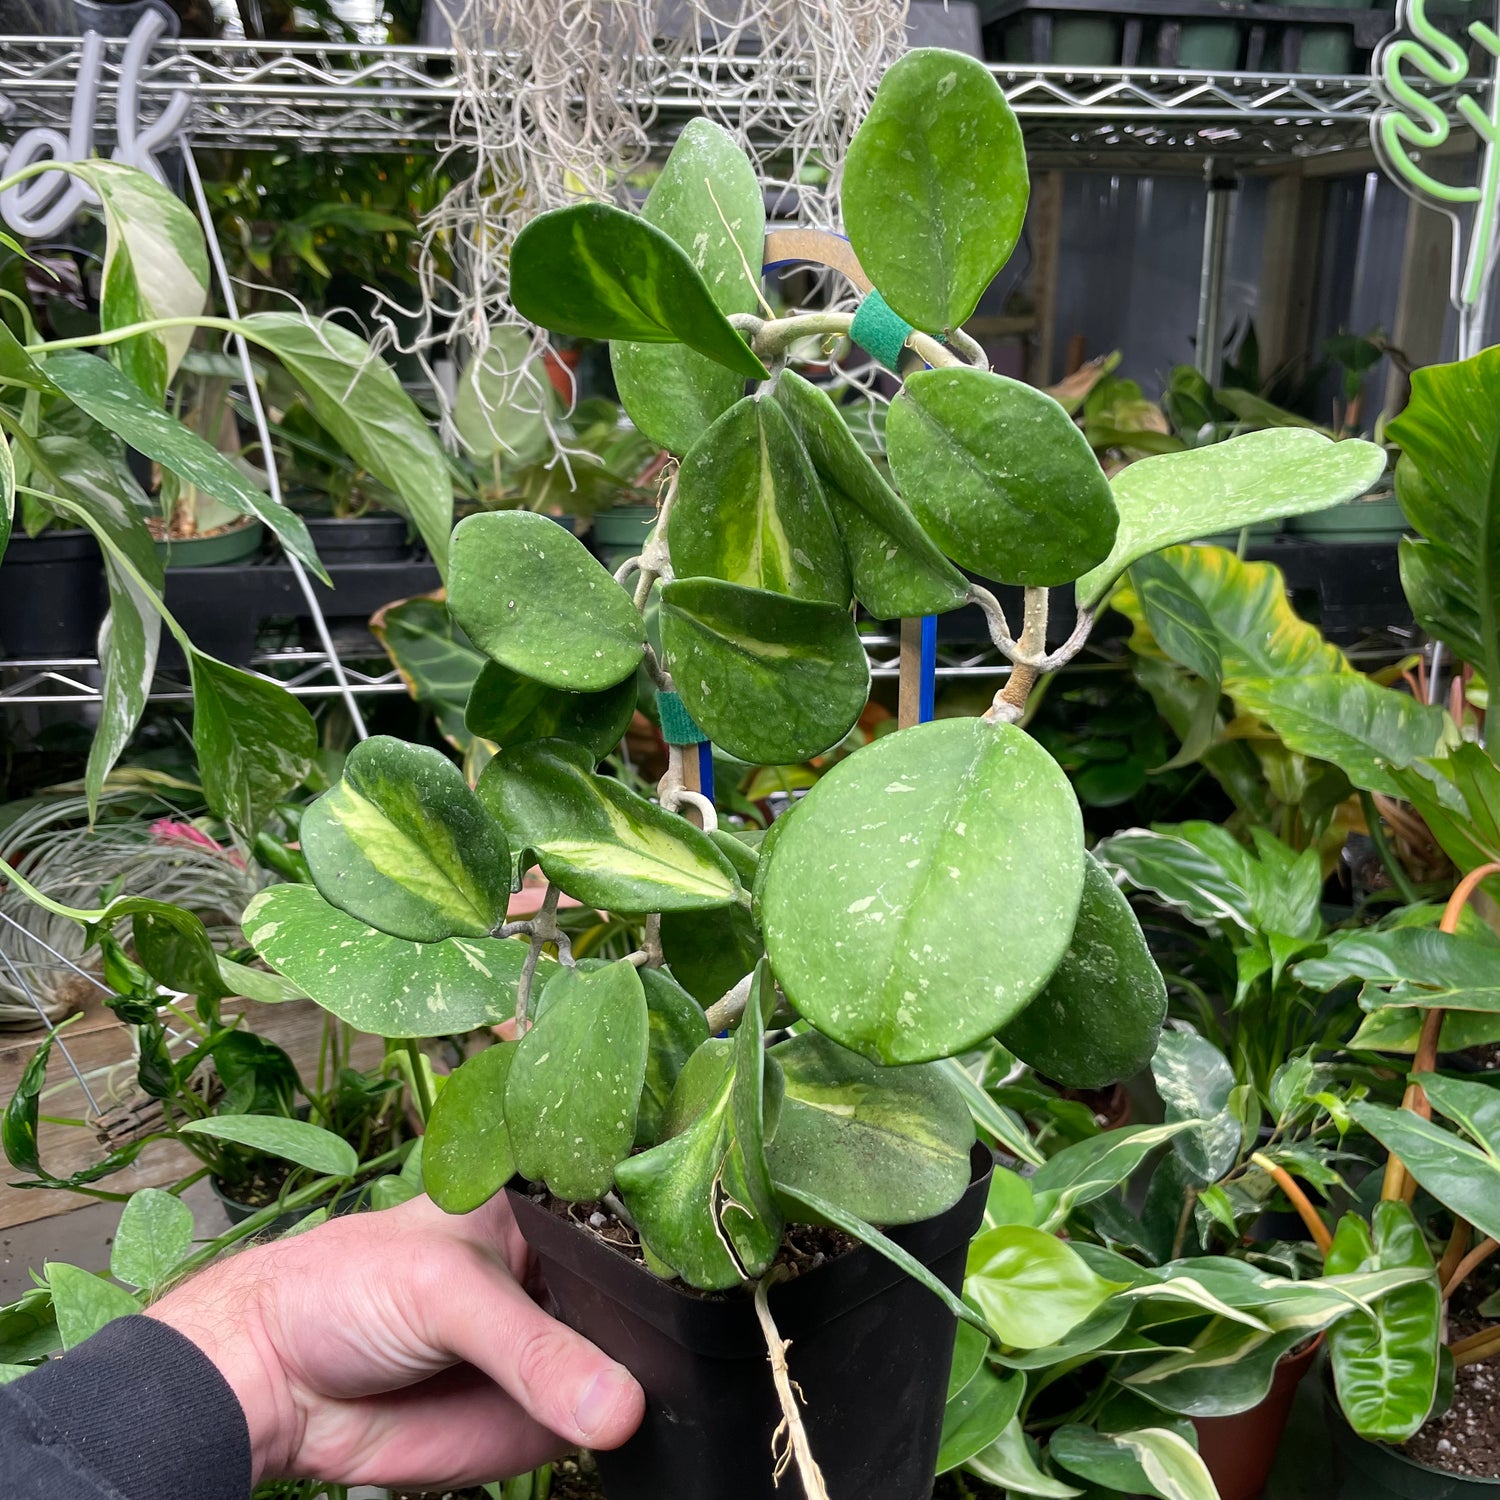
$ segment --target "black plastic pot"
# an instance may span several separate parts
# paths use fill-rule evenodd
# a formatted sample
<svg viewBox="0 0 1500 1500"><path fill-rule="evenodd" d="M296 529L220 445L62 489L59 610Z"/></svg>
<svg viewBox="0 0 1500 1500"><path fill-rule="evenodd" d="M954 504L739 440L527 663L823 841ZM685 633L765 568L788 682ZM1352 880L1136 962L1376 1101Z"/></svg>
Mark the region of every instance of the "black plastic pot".
<svg viewBox="0 0 1500 1500"><path fill-rule="evenodd" d="M646 1414L638 1433L621 1449L596 1455L608 1500L776 1500L771 1441L781 1418L761 1330L748 1294L705 1297L664 1281L580 1227L556 1216L513 1185L508 1198L562 1319L632 1371L646 1392ZM931 1497L956 1321L936 1296L864 1246L772 1290L768 1300L782 1338L790 1340L789 1367L805 1398L803 1416L814 1456L833 1496L926 1500ZM889 1235L956 1292L962 1283L969 1240L981 1221L994 1158L986 1147L975 1146L971 1185L956 1205L932 1220L891 1230Z"/></svg>
<svg viewBox="0 0 1500 1500"><path fill-rule="evenodd" d="M306 525L319 557L326 567L363 563L403 561L411 555L412 547L408 522L400 515L376 514L355 518L341 518L326 516L306 516Z"/></svg>
<svg viewBox="0 0 1500 1500"><path fill-rule="evenodd" d="M84 530L48 530L33 538L14 533L0 558L0 656L20 659L86 657L94 656L97 636L105 608L102 561L97 542Z"/></svg>
<svg viewBox="0 0 1500 1500"><path fill-rule="evenodd" d="M336 1198L290 1210L271 1221L262 1232L265 1236L274 1237L284 1233L321 1208L327 1208L331 1217L353 1212L366 1195L367 1186L356 1185L339 1194ZM231 1196L217 1178L211 1176L209 1180L211 1189L231 1225L241 1224L264 1209L268 1205L251 1205Z"/></svg>

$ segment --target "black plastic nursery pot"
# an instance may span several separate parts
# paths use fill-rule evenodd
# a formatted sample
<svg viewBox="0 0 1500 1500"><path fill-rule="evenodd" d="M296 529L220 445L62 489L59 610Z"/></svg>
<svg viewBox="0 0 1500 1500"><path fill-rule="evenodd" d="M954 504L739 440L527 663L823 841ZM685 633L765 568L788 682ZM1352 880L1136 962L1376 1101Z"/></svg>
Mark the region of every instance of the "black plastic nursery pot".
<svg viewBox="0 0 1500 1500"><path fill-rule="evenodd" d="M327 1208L331 1217L353 1212L367 1194L367 1185L350 1187L333 1199L307 1205L285 1212L270 1222L262 1232L271 1238L284 1233L321 1208ZM225 1188L218 1178L210 1176L209 1185L231 1225L239 1225L265 1209L268 1205L253 1205L233 1197Z"/></svg>
<svg viewBox="0 0 1500 1500"><path fill-rule="evenodd" d="M385 563L402 561L412 553L412 543L409 525L405 517L393 514L374 514L349 518L309 515L304 518L318 556L326 567L363 563Z"/></svg>
<svg viewBox="0 0 1500 1500"><path fill-rule="evenodd" d="M772 1440L781 1419L763 1336L749 1294L699 1295L657 1278L646 1267L529 1197L518 1179L507 1195L561 1319L634 1373L646 1392L646 1413L639 1432L620 1449L595 1455L607 1496L614 1500L776 1500ZM782 1338L790 1341L788 1367L804 1398L803 1417L812 1451L833 1496L926 1500L931 1496L956 1327L952 1313L930 1292L871 1249L862 1247L771 1290L768 1302ZM981 1222L994 1161L987 1147L975 1146L970 1187L953 1207L932 1219L888 1231L891 1237L956 1292L962 1283L969 1241Z"/></svg>
<svg viewBox="0 0 1500 1500"><path fill-rule="evenodd" d="M95 539L85 530L46 530L34 538L13 533L0 560L0 655L18 659L88 657L95 653L97 636L105 609L102 559Z"/></svg>

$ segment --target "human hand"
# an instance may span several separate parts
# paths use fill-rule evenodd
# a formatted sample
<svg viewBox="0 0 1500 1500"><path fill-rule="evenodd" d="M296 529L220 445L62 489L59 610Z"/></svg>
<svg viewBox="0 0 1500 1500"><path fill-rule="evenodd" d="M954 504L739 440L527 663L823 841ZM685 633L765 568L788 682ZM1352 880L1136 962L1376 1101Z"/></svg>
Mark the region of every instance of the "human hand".
<svg viewBox="0 0 1500 1500"><path fill-rule="evenodd" d="M147 1310L196 1344L222 1372L244 1409L250 1432L255 1479L274 1476L431 1488L485 1481L527 1471L575 1445L609 1449L627 1440L642 1419L644 1396L631 1376L588 1342L545 1314L521 1288L528 1252L502 1194L471 1215L447 1216L424 1196L385 1211L340 1217L294 1238L254 1248L211 1267L173 1290Z"/></svg>

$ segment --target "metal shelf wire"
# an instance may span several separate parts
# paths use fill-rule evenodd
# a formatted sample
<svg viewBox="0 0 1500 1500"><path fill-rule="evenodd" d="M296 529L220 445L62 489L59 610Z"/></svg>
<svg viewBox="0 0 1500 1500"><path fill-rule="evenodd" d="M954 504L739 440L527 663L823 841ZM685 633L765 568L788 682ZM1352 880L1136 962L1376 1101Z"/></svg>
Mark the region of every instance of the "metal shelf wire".
<svg viewBox="0 0 1500 1500"><path fill-rule="evenodd" d="M1042 158L1202 157L1231 157L1242 163L1282 160L1363 146L1378 99L1370 79L1252 72L1214 73L1158 68L1078 68L1006 65L993 69L1022 122L1031 153ZM452 144L450 113L460 94L449 51L412 46L340 46L314 42L264 43L177 40L158 43L140 78L141 110L151 118L179 88L194 100L189 129L196 144L228 147L355 152L442 149ZM7 132L45 125L67 132L80 56L79 38L0 36L0 93ZM664 61L637 103L663 143L706 97L730 119L742 109L764 114L757 59L695 57L669 67ZM816 104L793 86L781 96L783 126ZM125 41L105 42L103 78L106 89L118 80ZM1428 89L1451 114L1461 93L1479 84Z"/></svg>

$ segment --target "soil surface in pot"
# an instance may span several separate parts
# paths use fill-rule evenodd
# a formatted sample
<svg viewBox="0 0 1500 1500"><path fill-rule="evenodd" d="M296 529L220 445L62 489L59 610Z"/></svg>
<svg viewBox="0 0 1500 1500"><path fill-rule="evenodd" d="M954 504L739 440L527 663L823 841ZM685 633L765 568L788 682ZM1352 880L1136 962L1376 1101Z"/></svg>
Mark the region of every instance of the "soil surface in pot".
<svg viewBox="0 0 1500 1500"><path fill-rule="evenodd" d="M1460 1475L1482 1478L1500 1478L1500 1361L1490 1358L1455 1370L1453 1398L1448 1411L1426 1423L1399 1451L1419 1463ZM1478 1315L1477 1305L1493 1287L1494 1277L1485 1276L1485 1288L1474 1288L1467 1282L1455 1297L1456 1305L1450 1313L1448 1340L1450 1344L1488 1325L1492 1320Z"/></svg>

